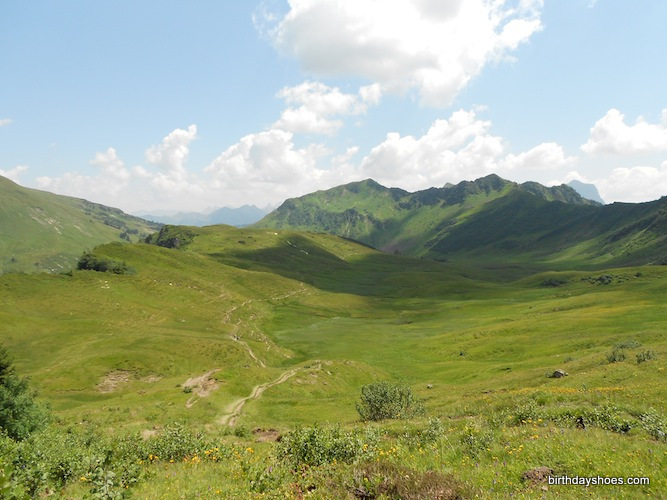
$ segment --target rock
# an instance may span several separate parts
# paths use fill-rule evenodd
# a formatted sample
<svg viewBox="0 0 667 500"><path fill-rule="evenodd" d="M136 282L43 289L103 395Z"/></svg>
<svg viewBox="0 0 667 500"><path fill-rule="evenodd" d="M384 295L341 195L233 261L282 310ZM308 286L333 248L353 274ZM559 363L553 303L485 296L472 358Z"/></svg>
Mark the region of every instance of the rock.
<svg viewBox="0 0 667 500"><path fill-rule="evenodd" d="M433 384L429 384L425 387L427 387L427 389L431 389L433 388Z"/></svg>
<svg viewBox="0 0 667 500"><path fill-rule="evenodd" d="M569 375L562 369L556 369L551 376L551 378L561 378Z"/></svg>

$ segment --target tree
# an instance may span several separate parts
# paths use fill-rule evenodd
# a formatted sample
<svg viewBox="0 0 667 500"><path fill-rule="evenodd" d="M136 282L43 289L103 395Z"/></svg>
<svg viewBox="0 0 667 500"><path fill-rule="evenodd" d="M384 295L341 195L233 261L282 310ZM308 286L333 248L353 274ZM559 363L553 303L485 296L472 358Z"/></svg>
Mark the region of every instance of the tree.
<svg viewBox="0 0 667 500"><path fill-rule="evenodd" d="M47 416L46 410L42 405L35 401L35 391L29 387L28 379L19 377L16 373L7 349L0 344L0 427L11 439L20 440L27 438L32 432L40 427L46 422Z"/></svg>

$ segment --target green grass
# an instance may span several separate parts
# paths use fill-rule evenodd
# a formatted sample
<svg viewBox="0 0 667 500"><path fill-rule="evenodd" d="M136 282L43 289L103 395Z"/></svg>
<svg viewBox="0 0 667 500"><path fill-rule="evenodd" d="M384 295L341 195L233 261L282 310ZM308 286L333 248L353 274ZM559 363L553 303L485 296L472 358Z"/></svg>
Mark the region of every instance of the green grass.
<svg viewBox="0 0 667 500"><path fill-rule="evenodd" d="M667 405L664 395L667 268L657 266L598 270L567 270L533 273L529 266L475 268L471 261L441 263L382 254L362 245L327 235L220 226L188 229L193 238L179 250L144 244L98 246L96 256L125 262L137 272L128 276L82 270L60 275L7 275L0 277L0 339L13 354L19 373L30 376L42 399L49 401L62 426L91 426L110 436L160 430L175 420L243 448L256 447L253 435L229 436L234 429L275 429L284 433L298 425L340 425L349 429L363 427L355 408L362 385L378 380L407 383L424 402L428 417L440 417L446 433L421 451L408 437L426 426L425 419L380 423L383 454L374 456L382 463L401 463L413 471L440 470L482 497L548 495L575 499L582 492L573 487L549 487L548 493L520 479L524 471L537 466L550 466L560 475L651 476L651 487L600 487L590 490L597 495L657 497L666 487L667 448L640 419L653 410L664 425ZM222 497L251 495L259 470L276 470L274 493L296 495L300 479L276 461L271 442L257 448L257 466L243 468L232 455L221 464L150 464L145 479L134 490L139 498L172 498L219 490ZM362 465L337 464L313 472L316 495L336 496L334 484L348 484ZM206 397L182 389L186 380L213 371ZM221 423L242 398L248 398L258 386L262 389L236 412L233 429ZM609 363L606 357L618 343L627 345L625 362ZM573 418L601 413L605 417L579 430ZM616 419L631 422L631 432L621 433L603 427ZM656 358L638 365L635 354L651 349ZM67 485L66 494L77 497L84 485ZM570 374L560 380L546 376L561 368ZM532 422L515 422L522 410ZM553 279L561 286L542 286Z"/></svg>
<svg viewBox="0 0 667 500"><path fill-rule="evenodd" d="M83 252L103 243L115 241L136 242L158 229L158 225L126 214L119 210L83 200L22 187L5 178L0 177L0 261L0 274L15 272L59 272L71 268Z"/></svg>

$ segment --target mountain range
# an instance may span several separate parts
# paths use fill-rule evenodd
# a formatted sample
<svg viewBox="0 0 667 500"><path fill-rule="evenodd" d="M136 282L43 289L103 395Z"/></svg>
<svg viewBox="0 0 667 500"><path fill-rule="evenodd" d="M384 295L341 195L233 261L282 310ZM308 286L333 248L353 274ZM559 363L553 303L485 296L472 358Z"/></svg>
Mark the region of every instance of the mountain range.
<svg viewBox="0 0 667 500"><path fill-rule="evenodd" d="M196 212L179 212L175 214L138 214L141 218L163 224L196 226L201 227L211 225L224 224L239 227L243 227L255 223L265 216L268 212L253 205L244 205L237 208L224 207L219 208L208 213Z"/></svg>
<svg viewBox="0 0 667 500"><path fill-rule="evenodd" d="M666 260L667 228L667 198L645 203L616 203L604 205L583 197L570 186L545 187L535 182L519 184L491 175L479 179L411 193L398 188L387 188L370 179L288 200L254 226L330 233L362 242L387 252L443 261L447 259L508 262L517 260L558 268L563 266L628 265L662 263Z"/></svg>

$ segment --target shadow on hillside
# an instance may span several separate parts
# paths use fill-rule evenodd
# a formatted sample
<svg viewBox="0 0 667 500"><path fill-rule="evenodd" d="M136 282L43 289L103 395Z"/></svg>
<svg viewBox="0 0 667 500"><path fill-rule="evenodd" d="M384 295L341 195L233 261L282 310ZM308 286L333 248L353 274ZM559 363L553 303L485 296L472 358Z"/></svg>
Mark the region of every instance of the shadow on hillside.
<svg viewBox="0 0 667 500"><path fill-rule="evenodd" d="M461 296L470 294L474 289L483 285L473 280L464 278L444 264L428 260L421 260L371 251L350 255L343 259L304 236L291 235L289 240L283 240L275 247L249 250L243 249L207 254L221 263L248 270L269 272L300 281L329 292L346 293L366 296L389 297L430 297Z"/></svg>

